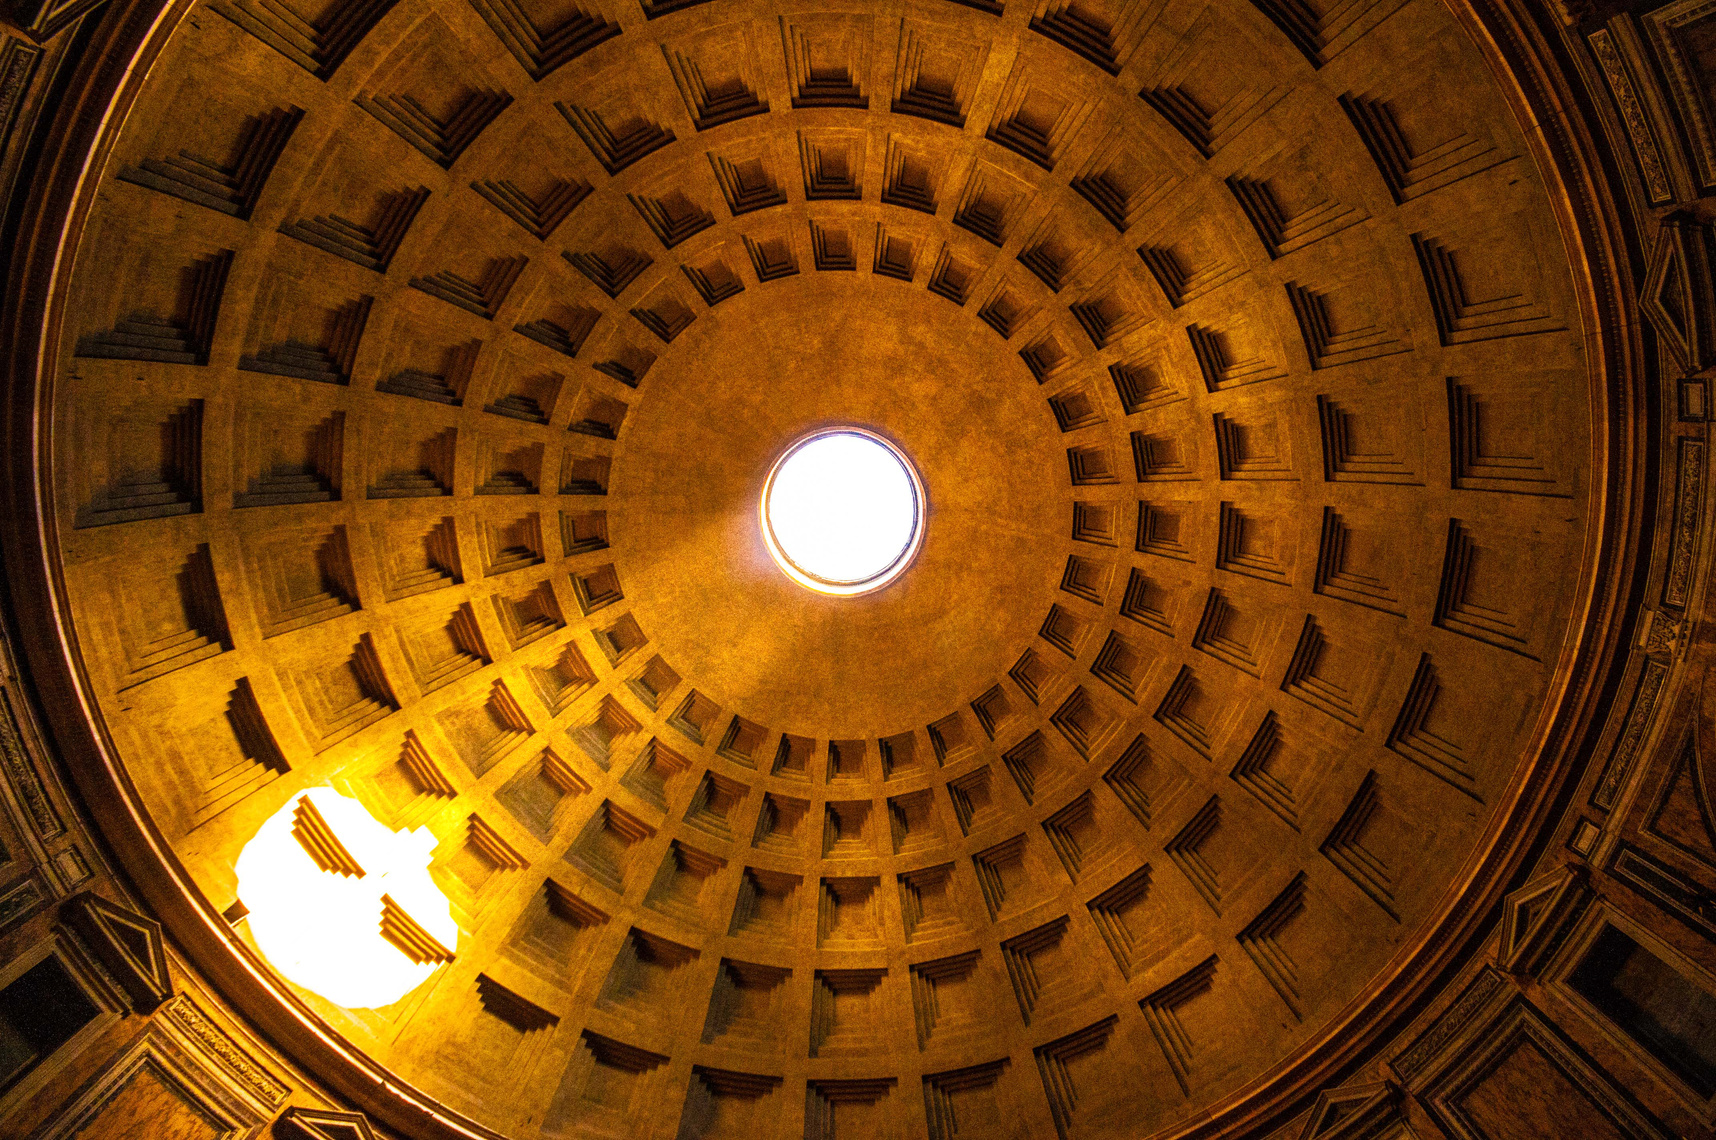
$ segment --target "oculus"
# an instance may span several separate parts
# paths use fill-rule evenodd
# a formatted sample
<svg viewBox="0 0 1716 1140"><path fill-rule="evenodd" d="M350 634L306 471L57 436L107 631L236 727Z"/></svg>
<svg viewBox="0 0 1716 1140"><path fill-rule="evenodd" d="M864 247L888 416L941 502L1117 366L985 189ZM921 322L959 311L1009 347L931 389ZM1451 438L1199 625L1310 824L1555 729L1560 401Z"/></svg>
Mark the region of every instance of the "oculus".
<svg viewBox="0 0 1716 1140"><path fill-rule="evenodd" d="M765 482L760 503L761 528L772 558L790 578L811 590L830 595L853 596L878 590L905 572L922 544L925 514L923 485L913 465L899 448L876 433L855 426L819 430L798 438L776 459Z"/></svg>

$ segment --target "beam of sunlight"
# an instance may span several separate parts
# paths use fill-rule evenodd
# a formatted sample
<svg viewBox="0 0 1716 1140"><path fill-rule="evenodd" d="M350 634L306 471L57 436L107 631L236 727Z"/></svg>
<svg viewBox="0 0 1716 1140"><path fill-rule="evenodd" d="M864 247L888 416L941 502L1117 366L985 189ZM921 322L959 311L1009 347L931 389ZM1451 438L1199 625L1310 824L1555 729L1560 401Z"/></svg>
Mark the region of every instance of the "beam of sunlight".
<svg viewBox="0 0 1716 1140"><path fill-rule="evenodd" d="M261 826L237 859L238 888L256 944L272 966L291 981L345 1008L374 1008L392 1004L426 980L453 953L459 933L448 902L427 871L436 840L426 828L396 832L377 821L356 801L323 786L297 795ZM383 929L384 896L392 902L391 937Z"/></svg>

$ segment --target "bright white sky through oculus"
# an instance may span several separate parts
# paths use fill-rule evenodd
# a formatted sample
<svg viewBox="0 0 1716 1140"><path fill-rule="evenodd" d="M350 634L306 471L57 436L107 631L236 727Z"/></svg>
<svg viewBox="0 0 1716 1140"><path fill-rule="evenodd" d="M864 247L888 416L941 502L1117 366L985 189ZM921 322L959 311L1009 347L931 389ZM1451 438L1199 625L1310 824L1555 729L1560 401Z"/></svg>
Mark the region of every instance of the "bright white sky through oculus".
<svg viewBox="0 0 1716 1140"><path fill-rule="evenodd" d="M918 522L913 482L899 459L884 444L861 435L842 433L815 438L795 451L780 467L771 486L767 507L769 524L783 554L803 572L831 582L854 583L871 579L889 568L909 546Z"/></svg>

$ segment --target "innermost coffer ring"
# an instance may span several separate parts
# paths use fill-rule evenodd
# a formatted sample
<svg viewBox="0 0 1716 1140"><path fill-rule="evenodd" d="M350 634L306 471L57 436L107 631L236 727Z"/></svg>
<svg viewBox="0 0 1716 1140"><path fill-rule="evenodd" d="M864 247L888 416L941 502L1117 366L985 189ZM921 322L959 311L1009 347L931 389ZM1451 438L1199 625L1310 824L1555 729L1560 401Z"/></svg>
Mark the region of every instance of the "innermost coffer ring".
<svg viewBox="0 0 1716 1140"><path fill-rule="evenodd" d="M789 577L809 589L830 595L853 596L880 589L905 571L921 546L924 527L924 488L914 465L897 446L877 433L856 426L816 430L794 441L774 462L765 481L759 506L761 528L771 556Z"/></svg>

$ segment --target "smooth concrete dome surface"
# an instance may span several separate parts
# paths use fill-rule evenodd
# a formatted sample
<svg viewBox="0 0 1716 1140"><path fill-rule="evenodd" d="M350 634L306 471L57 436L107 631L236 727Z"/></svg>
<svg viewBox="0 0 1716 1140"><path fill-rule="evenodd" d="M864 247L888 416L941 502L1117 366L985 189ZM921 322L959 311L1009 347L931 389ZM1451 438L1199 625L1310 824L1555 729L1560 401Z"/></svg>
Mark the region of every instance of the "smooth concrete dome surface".
<svg viewBox="0 0 1716 1140"><path fill-rule="evenodd" d="M384 929L429 975L392 1005L350 1009L284 981L280 1000L475 1132L518 1137L1143 1136L1216 1125L1364 1011L1430 937L1509 822L1517 780L1558 708L1592 571L1594 429L1607 415L1554 197L1481 51L1435 0L1359 0L1306 27L1298 6L1240 0L707 0L332 2L307 38L269 4L193 3L137 85L77 245L52 397L54 555L96 711L143 809L243 958L253 947L234 866L247 841L304 790L329 787L402 835L421 835L458 937ZM848 427L898 447L919 515L887 588L841 596L782 573L761 524L768 473L795 440Z"/></svg>

